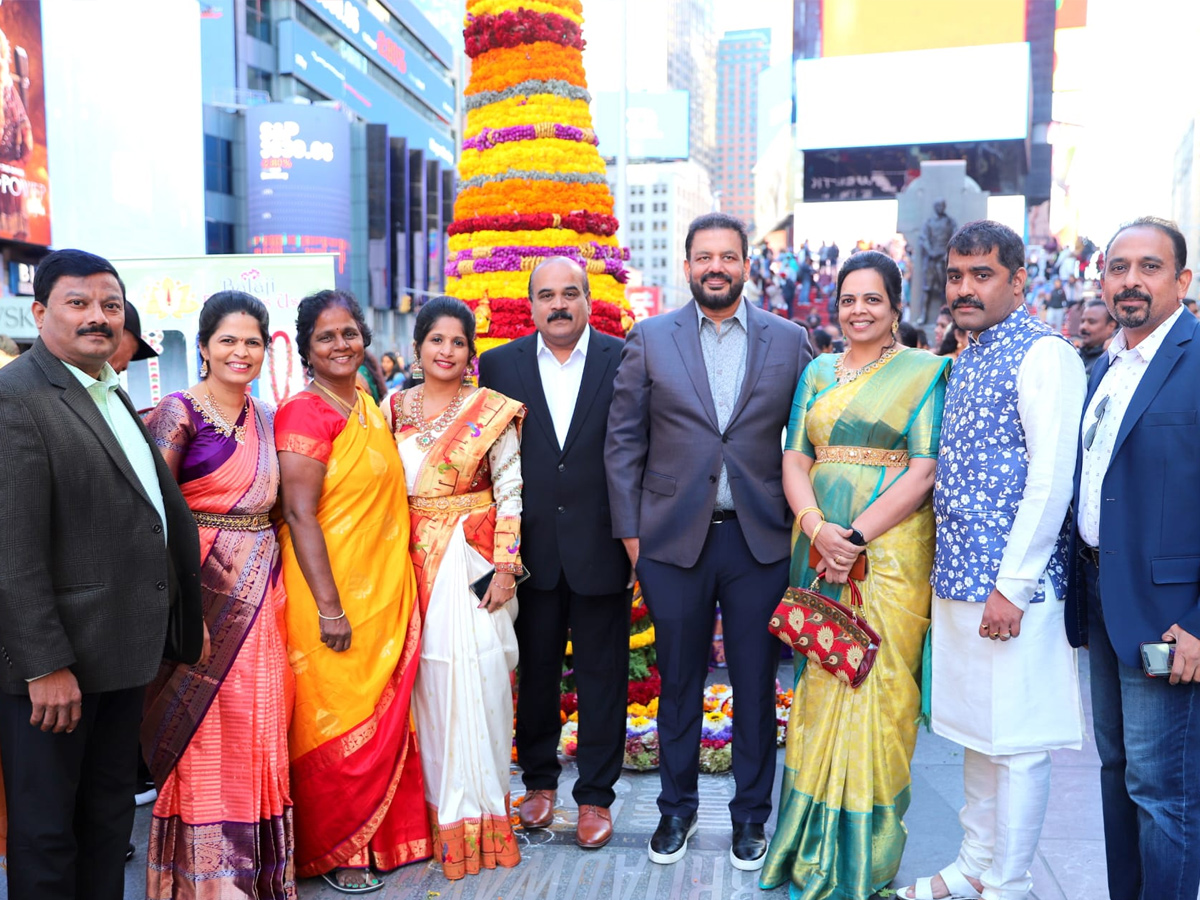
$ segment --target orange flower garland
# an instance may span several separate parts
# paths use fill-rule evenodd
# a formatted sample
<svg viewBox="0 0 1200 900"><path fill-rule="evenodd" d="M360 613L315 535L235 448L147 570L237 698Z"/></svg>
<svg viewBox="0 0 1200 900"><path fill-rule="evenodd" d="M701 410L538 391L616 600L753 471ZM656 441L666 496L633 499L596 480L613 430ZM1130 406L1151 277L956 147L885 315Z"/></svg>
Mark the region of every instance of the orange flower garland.
<svg viewBox="0 0 1200 900"><path fill-rule="evenodd" d="M596 148L582 59L582 7L579 0L468 0L464 35L472 62L470 82L464 91L467 109L457 197L446 268L447 292L464 300L475 310L480 352L533 330L527 291L529 272L541 260L557 253L579 260L588 269L592 295L591 325L607 333L623 336L632 322L624 292L626 253L616 240L613 198L607 184L605 166Z"/></svg>
<svg viewBox="0 0 1200 900"><path fill-rule="evenodd" d="M473 62L470 81L464 93L466 97L486 91L498 91L527 80L560 80L586 88L586 80L580 51L551 42L542 41L510 48L491 49Z"/></svg>
<svg viewBox="0 0 1200 900"><path fill-rule="evenodd" d="M577 184L548 181L511 180L494 182L460 190L455 207L455 218L510 214L536 209L543 210L549 207L570 211L581 209L608 214L613 213L613 198L606 184Z"/></svg>

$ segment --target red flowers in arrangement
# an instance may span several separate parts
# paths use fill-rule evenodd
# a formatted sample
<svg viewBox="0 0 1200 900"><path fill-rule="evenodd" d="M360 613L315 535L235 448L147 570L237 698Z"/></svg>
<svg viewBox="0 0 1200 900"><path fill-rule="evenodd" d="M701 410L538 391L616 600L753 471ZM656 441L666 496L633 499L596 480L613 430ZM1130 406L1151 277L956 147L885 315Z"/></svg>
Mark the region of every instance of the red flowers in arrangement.
<svg viewBox="0 0 1200 900"><path fill-rule="evenodd" d="M548 41L582 51L586 43L582 37L580 26L569 19L553 13L539 13L521 8L514 11L506 11L497 16L489 14L469 18L464 34L466 53L471 59L494 48L510 48L539 41Z"/></svg>
<svg viewBox="0 0 1200 900"><path fill-rule="evenodd" d="M661 692L661 678L657 666L650 666L648 676L644 681L630 682L628 689L628 703L648 704L652 699L658 697Z"/></svg>

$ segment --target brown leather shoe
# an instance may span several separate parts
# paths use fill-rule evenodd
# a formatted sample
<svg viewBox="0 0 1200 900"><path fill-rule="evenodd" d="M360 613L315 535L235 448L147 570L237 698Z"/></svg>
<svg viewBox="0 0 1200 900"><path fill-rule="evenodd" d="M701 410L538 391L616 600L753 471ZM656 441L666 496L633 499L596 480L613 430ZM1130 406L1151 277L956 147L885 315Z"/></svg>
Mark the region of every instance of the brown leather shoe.
<svg viewBox="0 0 1200 900"><path fill-rule="evenodd" d="M576 840L579 847L586 849L597 849L606 845L613 836L613 830L610 812L608 808L594 805L584 804L579 807Z"/></svg>
<svg viewBox="0 0 1200 900"><path fill-rule="evenodd" d="M520 823L525 829L546 828L552 823L554 812L555 790L528 790L522 799L518 808Z"/></svg>

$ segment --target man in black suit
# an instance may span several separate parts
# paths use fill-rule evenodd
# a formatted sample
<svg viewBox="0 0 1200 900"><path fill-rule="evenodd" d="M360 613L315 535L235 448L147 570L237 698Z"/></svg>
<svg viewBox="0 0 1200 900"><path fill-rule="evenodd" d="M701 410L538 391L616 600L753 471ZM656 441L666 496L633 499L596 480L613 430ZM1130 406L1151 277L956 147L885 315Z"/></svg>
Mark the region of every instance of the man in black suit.
<svg viewBox="0 0 1200 900"><path fill-rule="evenodd" d="M528 410L522 438L523 501L521 551L530 577L520 590L521 614L514 623L520 650L516 745L527 793L518 811L525 828L545 827L551 823L560 768L556 755L560 732L559 687L568 627L573 641L573 660L579 701L578 778L572 793L579 807L576 841L583 848L599 848L612 838L610 808L624 753L630 621L629 562L621 543L613 538L603 458L607 418L623 342L589 327L590 292L585 269L567 257L545 259L531 274L529 292L536 333L489 351L480 358L480 383L525 403Z"/></svg>
<svg viewBox="0 0 1200 900"><path fill-rule="evenodd" d="M47 256L37 268L32 312L41 336L32 349L0 372L0 654L0 750L8 809L8 897L12 900L119 900L123 895L123 867L133 817L137 743L144 687L156 673L167 649L178 661L196 662L207 640L201 612L198 533L183 496L107 362L123 336L124 287L110 262L79 250L61 250Z"/></svg>

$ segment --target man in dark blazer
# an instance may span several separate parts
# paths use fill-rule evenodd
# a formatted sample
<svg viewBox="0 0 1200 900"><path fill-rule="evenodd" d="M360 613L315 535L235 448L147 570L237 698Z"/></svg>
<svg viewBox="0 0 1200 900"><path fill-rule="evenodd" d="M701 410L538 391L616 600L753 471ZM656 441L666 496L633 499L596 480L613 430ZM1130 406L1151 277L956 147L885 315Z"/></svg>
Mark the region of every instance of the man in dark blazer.
<svg viewBox="0 0 1200 900"><path fill-rule="evenodd" d="M1074 485L1072 568L1067 594L1066 626L1073 646L1088 645L1096 745L1102 762L1101 792L1111 900L1194 900L1200 890L1200 652L1200 400L1200 324L1180 305L1193 275L1186 267L1186 244L1176 225L1161 219L1143 218L1119 229L1106 250L1102 286L1103 298L1120 329L1091 372ZM1172 641L1174 654L1169 677L1147 678L1143 673L1139 644Z"/></svg>
<svg viewBox="0 0 1200 900"><path fill-rule="evenodd" d="M804 329L753 307L740 296L749 270L746 227L737 219L716 212L693 221L688 232L684 268L695 300L679 310L639 322L628 337L617 377L609 420L605 458L615 537L623 539L656 626L656 646L662 683L658 720L662 787L658 802L662 818L648 848L651 861L668 864L681 858L696 827L698 760L703 688L716 603L721 605L726 656L737 706L733 729L733 770L737 789L730 806L733 828L730 863L742 870L760 869L767 849L763 826L769 815L776 753L774 688L779 644L765 626L787 586L791 520L781 480L782 442L797 381L812 356Z"/></svg>
<svg viewBox="0 0 1200 900"><path fill-rule="evenodd" d="M559 775L560 683L568 628L571 636L579 707L577 763L579 775L572 792L579 808L576 841L582 848L600 848L612 838L611 805L624 754L630 619L629 563L620 541L613 539L603 458L606 424L622 342L589 327L590 292L586 271L568 257L547 258L530 275L529 292L536 333L486 352L480 359L480 382L526 404L528 410L521 441L523 483L521 552L530 577L520 588L521 613L515 623L520 655L516 735L517 754L527 792L518 810L526 829L550 825Z"/></svg>
<svg viewBox="0 0 1200 900"><path fill-rule="evenodd" d="M177 661L197 662L206 643L199 589L199 545L196 527L178 487L107 362L121 339L124 319L123 285L110 262L81 250L59 250L37 266L32 312L41 336L32 349L0 372L0 650L0 750L8 810L8 897L12 900L119 900L123 895L123 867L133 816L138 735L144 687L157 672L167 647Z"/></svg>

